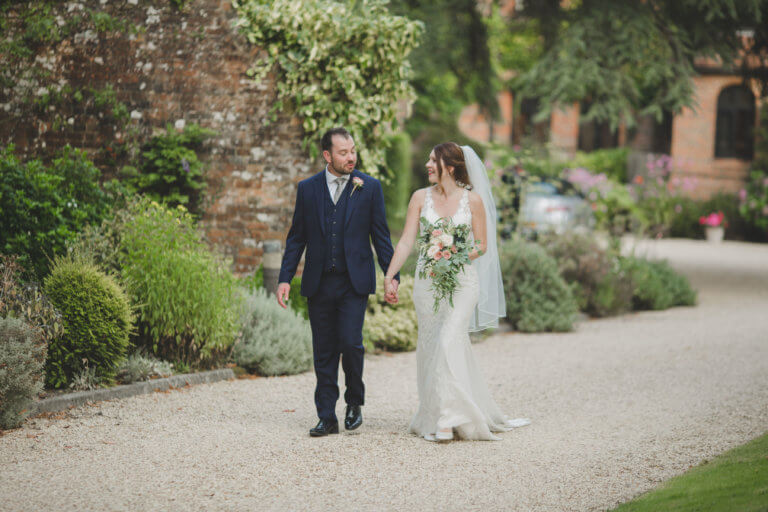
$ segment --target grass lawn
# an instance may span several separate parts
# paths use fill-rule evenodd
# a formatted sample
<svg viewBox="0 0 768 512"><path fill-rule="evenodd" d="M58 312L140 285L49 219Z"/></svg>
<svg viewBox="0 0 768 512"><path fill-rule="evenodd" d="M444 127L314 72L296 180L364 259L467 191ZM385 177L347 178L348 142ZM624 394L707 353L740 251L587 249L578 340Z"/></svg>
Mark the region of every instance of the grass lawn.
<svg viewBox="0 0 768 512"><path fill-rule="evenodd" d="M616 508L613 512L703 511L736 511L741 512L768 511L768 432L762 436L746 444L729 451L665 483L661 487Z"/></svg>

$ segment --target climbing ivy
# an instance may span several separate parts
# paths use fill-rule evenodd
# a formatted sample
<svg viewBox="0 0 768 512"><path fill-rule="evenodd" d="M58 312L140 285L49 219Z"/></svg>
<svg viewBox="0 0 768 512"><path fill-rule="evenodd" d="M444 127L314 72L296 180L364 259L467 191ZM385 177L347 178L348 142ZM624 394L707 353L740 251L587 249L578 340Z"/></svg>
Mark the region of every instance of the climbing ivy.
<svg viewBox="0 0 768 512"><path fill-rule="evenodd" d="M239 15L238 25L249 41L265 50L249 71L249 75L261 82L271 71L275 74L278 99L271 112L271 121L275 121L279 112L289 108L300 117L305 134L303 145L313 158L317 158L319 135L331 127L344 125L356 139L361 167L371 174L377 174L377 166L384 164L385 134L394 125L398 100L413 100L414 93L410 83L411 69L406 57L416 47L423 28L422 24L390 13L386 8L387 0L363 0L340 2L329 0L233 0Z"/></svg>

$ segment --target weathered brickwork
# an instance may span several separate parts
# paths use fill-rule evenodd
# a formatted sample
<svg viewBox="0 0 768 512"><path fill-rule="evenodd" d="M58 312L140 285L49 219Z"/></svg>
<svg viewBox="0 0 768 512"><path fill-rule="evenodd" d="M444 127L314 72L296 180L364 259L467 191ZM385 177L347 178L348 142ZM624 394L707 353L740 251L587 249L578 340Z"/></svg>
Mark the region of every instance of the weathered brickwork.
<svg viewBox="0 0 768 512"><path fill-rule="evenodd" d="M733 158L715 158L715 135L718 97L721 91L728 86L743 84L739 76L711 74L694 77L695 100L697 105L695 109L685 109L679 114L673 117L670 154L674 159L676 176L695 178L696 186L688 194L697 198L707 198L718 192L737 193L744 185L751 161ZM560 159L571 159L578 149L579 135L579 104L572 104L554 110L550 118L549 131L549 147L553 157ZM493 140L498 142L506 139L499 137L492 138L487 119L478 113L478 105L469 105L463 110L458 125L463 134L475 140L486 142ZM631 141L627 136L627 131L624 126L619 126L618 145L639 148L642 153L651 144L652 126L648 126L651 121L646 118L639 120L639 127L634 131ZM505 109L503 119L495 124L493 134L507 134L513 123L512 103L508 92L501 92L499 96L499 105ZM755 124L760 116L758 104Z"/></svg>
<svg viewBox="0 0 768 512"><path fill-rule="evenodd" d="M144 140L169 123L179 129L192 122L217 131L200 156L206 164L211 200L201 221L209 241L233 258L236 274L251 273L261 261L263 240L284 238L290 222L297 182L314 172L316 165L301 148L302 129L298 120L285 114L270 124L266 123L276 96L273 81L255 85L245 73L259 53L233 27L236 16L230 2L221 0L194 0L181 12L171 9L169 0L132 0L112 2L89 0L77 2L62 2L60 9L62 18L90 8L147 28L137 34L84 31L53 45L38 49L37 63L51 75L43 84L27 78L0 92L0 145L14 143L21 155L45 157L66 144L85 149L108 177L129 159L118 150L128 139ZM102 89L111 83L118 101L126 103L131 117L124 124L90 103L67 100L42 110L31 101L44 93L41 87L50 83L69 86L73 90Z"/></svg>

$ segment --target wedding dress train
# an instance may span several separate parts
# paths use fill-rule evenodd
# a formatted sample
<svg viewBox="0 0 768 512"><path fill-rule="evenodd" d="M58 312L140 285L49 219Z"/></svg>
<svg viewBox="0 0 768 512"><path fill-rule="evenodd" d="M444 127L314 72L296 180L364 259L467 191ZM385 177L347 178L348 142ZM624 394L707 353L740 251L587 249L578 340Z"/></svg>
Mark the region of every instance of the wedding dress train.
<svg viewBox="0 0 768 512"><path fill-rule="evenodd" d="M477 272L473 265L466 265L459 277L459 283L453 297L453 308L445 299L436 313L433 308L434 299L429 278L422 279L417 276L421 261L417 269L413 295L418 321L417 372L419 407L410 425L411 432L428 439L441 430L452 429L459 438L478 440L501 440L495 433L530 424L527 419L510 420L502 413L492 397L475 361L469 337L469 324L479 296L479 288ZM465 223L471 225L471 212L469 206L469 192L464 190L458 209L452 218L454 224ZM432 223L440 219L433 207L430 187L427 191L422 214Z"/></svg>

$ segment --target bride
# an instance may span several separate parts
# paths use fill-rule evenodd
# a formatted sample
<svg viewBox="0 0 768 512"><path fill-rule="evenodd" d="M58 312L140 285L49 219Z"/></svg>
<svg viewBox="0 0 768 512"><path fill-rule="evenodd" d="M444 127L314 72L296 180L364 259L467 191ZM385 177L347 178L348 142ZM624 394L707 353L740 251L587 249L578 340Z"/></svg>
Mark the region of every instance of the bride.
<svg viewBox="0 0 768 512"><path fill-rule="evenodd" d="M453 307L444 299L435 313L433 308L434 298L429 278L418 278L423 261L418 261L413 295L418 321L417 370L419 408L410 425L410 431L430 441L449 441L456 436L463 439L500 440L494 433L529 424L527 419L510 420L502 414L492 397L478 369L470 345L469 332L498 326L498 318L505 316L505 302L496 242L496 212L489 181L484 166L472 148L449 142L434 146L426 166L430 187L415 191L409 203L405 227L385 276L385 289L391 303L396 301L397 286L391 281L410 253L420 228L422 216L431 223L443 218L451 219L454 224L469 224L478 248L470 252L471 265L466 265L458 277L458 285L453 297Z"/></svg>

